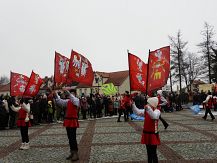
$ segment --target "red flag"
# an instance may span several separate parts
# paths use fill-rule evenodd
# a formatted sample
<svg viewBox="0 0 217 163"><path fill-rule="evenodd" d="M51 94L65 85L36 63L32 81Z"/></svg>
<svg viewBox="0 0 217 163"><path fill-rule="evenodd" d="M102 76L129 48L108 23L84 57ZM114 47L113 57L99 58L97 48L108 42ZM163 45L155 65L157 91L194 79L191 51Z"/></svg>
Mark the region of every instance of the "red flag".
<svg viewBox="0 0 217 163"><path fill-rule="evenodd" d="M27 76L17 73L11 72L10 83L10 95L13 96L22 96L24 92L28 82L29 78Z"/></svg>
<svg viewBox="0 0 217 163"><path fill-rule="evenodd" d="M90 64L89 60L80 54L74 51L72 51L71 54L68 77L70 81L72 81L81 83L92 86L93 81L94 77L91 62Z"/></svg>
<svg viewBox="0 0 217 163"><path fill-rule="evenodd" d="M66 83L67 82L68 72L69 66L69 62L70 60L66 57L56 52L55 53L55 62L54 75L54 79L55 83L60 84Z"/></svg>
<svg viewBox="0 0 217 163"><path fill-rule="evenodd" d="M130 76L130 86L131 90L136 90L144 92L146 91L146 87L147 71L147 64L144 63L141 59L136 56L132 54L128 53L129 70Z"/></svg>
<svg viewBox="0 0 217 163"><path fill-rule="evenodd" d="M26 87L25 91L23 95L26 96L34 97L39 91L41 84L42 86L43 81L38 74L37 74L32 71L30 78Z"/></svg>
<svg viewBox="0 0 217 163"><path fill-rule="evenodd" d="M158 89L164 86L167 82L168 76L169 78L170 66L170 47L168 46L166 47L164 47L151 52L150 52L149 56L148 79L148 91L152 91L156 89Z"/></svg>

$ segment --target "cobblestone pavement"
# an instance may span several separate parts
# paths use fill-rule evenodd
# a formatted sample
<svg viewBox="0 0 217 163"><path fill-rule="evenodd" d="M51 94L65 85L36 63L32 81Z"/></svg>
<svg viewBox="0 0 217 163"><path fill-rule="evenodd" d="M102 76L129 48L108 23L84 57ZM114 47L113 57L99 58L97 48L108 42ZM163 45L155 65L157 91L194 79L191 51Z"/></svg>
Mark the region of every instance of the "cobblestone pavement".
<svg viewBox="0 0 217 163"><path fill-rule="evenodd" d="M147 159L145 146L140 143L140 135L142 130L143 122L134 121L128 122L117 122L117 117L107 118L92 120L80 121L80 127L77 131L77 140L79 144L79 152L80 160L76 162L82 162L86 163L91 162L95 163L99 162L103 162L139 163L146 162ZM170 125L165 131L160 121L160 135L162 144L158 148L159 163L167 162L172 163L178 162L189 163L194 163L198 162L209 163L213 162L217 163L217 120L211 121L210 116L206 121L201 118L204 115L194 115L188 110L182 110L182 111L171 113L162 113L162 117L166 119ZM65 163L65 158L69 153L69 148L65 128L63 128L61 124L52 124L48 125L33 126L29 130L31 149L22 151L18 149L20 145L20 134L18 129L0 131L0 163Z"/></svg>

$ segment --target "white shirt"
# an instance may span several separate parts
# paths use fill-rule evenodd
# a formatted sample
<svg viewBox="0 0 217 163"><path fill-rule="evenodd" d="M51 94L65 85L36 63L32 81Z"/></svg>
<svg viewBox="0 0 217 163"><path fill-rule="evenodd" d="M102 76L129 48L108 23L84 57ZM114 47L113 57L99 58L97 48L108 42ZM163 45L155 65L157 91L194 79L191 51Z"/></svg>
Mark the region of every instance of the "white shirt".
<svg viewBox="0 0 217 163"><path fill-rule="evenodd" d="M159 119L161 112L160 114L160 110L156 109L153 111L151 107L147 105L146 104L146 108L144 109L138 109L135 104L134 102L132 105L132 108L135 114L137 114L139 116L143 116L144 118L145 113L145 109L146 111L149 115L151 118L152 119L156 120Z"/></svg>
<svg viewBox="0 0 217 163"><path fill-rule="evenodd" d="M59 95L56 93L56 97L57 97L55 101L56 101L57 105L59 105L63 107L67 107L67 104L69 100L76 106L79 107L80 103L79 99L72 94L68 91L67 92L69 96L69 99L61 99Z"/></svg>
<svg viewBox="0 0 217 163"><path fill-rule="evenodd" d="M21 106L15 107L13 104L11 107L12 110L16 112L20 112L19 111L22 107L28 114L30 111L30 104L29 103L27 104L24 103L20 105Z"/></svg>

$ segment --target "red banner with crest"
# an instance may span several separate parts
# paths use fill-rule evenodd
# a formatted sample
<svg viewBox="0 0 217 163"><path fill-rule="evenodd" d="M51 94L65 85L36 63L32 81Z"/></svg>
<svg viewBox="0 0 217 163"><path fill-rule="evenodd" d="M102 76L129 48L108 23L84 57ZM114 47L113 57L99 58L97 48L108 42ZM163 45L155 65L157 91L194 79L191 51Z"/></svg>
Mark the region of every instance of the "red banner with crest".
<svg viewBox="0 0 217 163"><path fill-rule="evenodd" d="M85 84L91 86L92 86L93 81L94 77L94 75L91 63L90 64L89 60L82 55L72 50L71 55L69 67L68 78L71 82L72 81Z"/></svg>
<svg viewBox="0 0 217 163"><path fill-rule="evenodd" d="M23 96L23 92L24 93L29 80L30 79L26 76L18 73L11 72L10 81L10 95L13 96Z"/></svg>
<svg viewBox="0 0 217 163"><path fill-rule="evenodd" d="M169 76L170 68L170 47L168 46L150 52L149 56L148 79L148 91L152 91L163 87L167 82Z"/></svg>
<svg viewBox="0 0 217 163"><path fill-rule="evenodd" d="M33 97L37 95L39 91L41 84L42 86L43 81L38 74L37 74L32 71L30 78L27 85L24 93L23 96L28 96Z"/></svg>
<svg viewBox="0 0 217 163"><path fill-rule="evenodd" d="M54 66L55 64L54 69L54 80L56 84L62 84L67 83L68 73L70 59L56 52L55 53L55 61Z"/></svg>
<svg viewBox="0 0 217 163"><path fill-rule="evenodd" d="M132 54L128 53L129 72L130 78L130 86L131 90L135 90L139 91L144 92L146 91L146 87L147 73L147 64L146 64L138 57Z"/></svg>

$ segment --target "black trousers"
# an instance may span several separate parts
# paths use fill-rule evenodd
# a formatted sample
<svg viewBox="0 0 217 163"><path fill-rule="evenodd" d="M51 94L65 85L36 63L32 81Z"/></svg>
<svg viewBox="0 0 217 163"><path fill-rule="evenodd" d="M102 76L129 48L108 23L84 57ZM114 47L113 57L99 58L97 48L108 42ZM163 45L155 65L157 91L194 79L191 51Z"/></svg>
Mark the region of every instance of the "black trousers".
<svg viewBox="0 0 217 163"><path fill-rule="evenodd" d="M105 105L104 109L105 107L104 114L106 117L108 114L108 105Z"/></svg>
<svg viewBox="0 0 217 163"><path fill-rule="evenodd" d="M205 120L207 117L208 112L213 120L214 119L215 119L214 115L212 113L210 108L206 108L204 118Z"/></svg>
<svg viewBox="0 0 217 163"><path fill-rule="evenodd" d="M118 120L116 121L120 121L121 116L123 112L123 110L121 109L118 110L119 115L118 116Z"/></svg>
<svg viewBox="0 0 217 163"><path fill-rule="evenodd" d="M9 126L10 128L14 128L15 126L16 117L16 113L10 113L9 116Z"/></svg>
<svg viewBox="0 0 217 163"><path fill-rule="evenodd" d="M83 118L83 119L87 119L86 116L87 110L86 109L82 109L81 111Z"/></svg>
<svg viewBox="0 0 217 163"><path fill-rule="evenodd" d="M147 152L148 158L148 163L158 163L157 150L157 145L146 145Z"/></svg>
<svg viewBox="0 0 217 163"><path fill-rule="evenodd" d="M118 112L119 113L118 117L118 121L120 121L121 115L124 114L124 120L127 121L127 113L125 109L119 109Z"/></svg>
<svg viewBox="0 0 217 163"><path fill-rule="evenodd" d="M168 124L161 116L161 114L159 118L163 124L166 129L168 125Z"/></svg>
<svg viewBox="0 0 217 163"><path fill-rule="evenodd" d="M22 143L28 143L29 142L28 129L29 122L26 122L26 126L21 126L20 129L22 139Z"/></svg>
<svg viewBox="0 0 217 163"><path fill-rule="evenodd" d="M67 134L69 142L71 152L72 151L78 151L78 149L76 137L76 129L78 128L66 127Z"/></svg>

